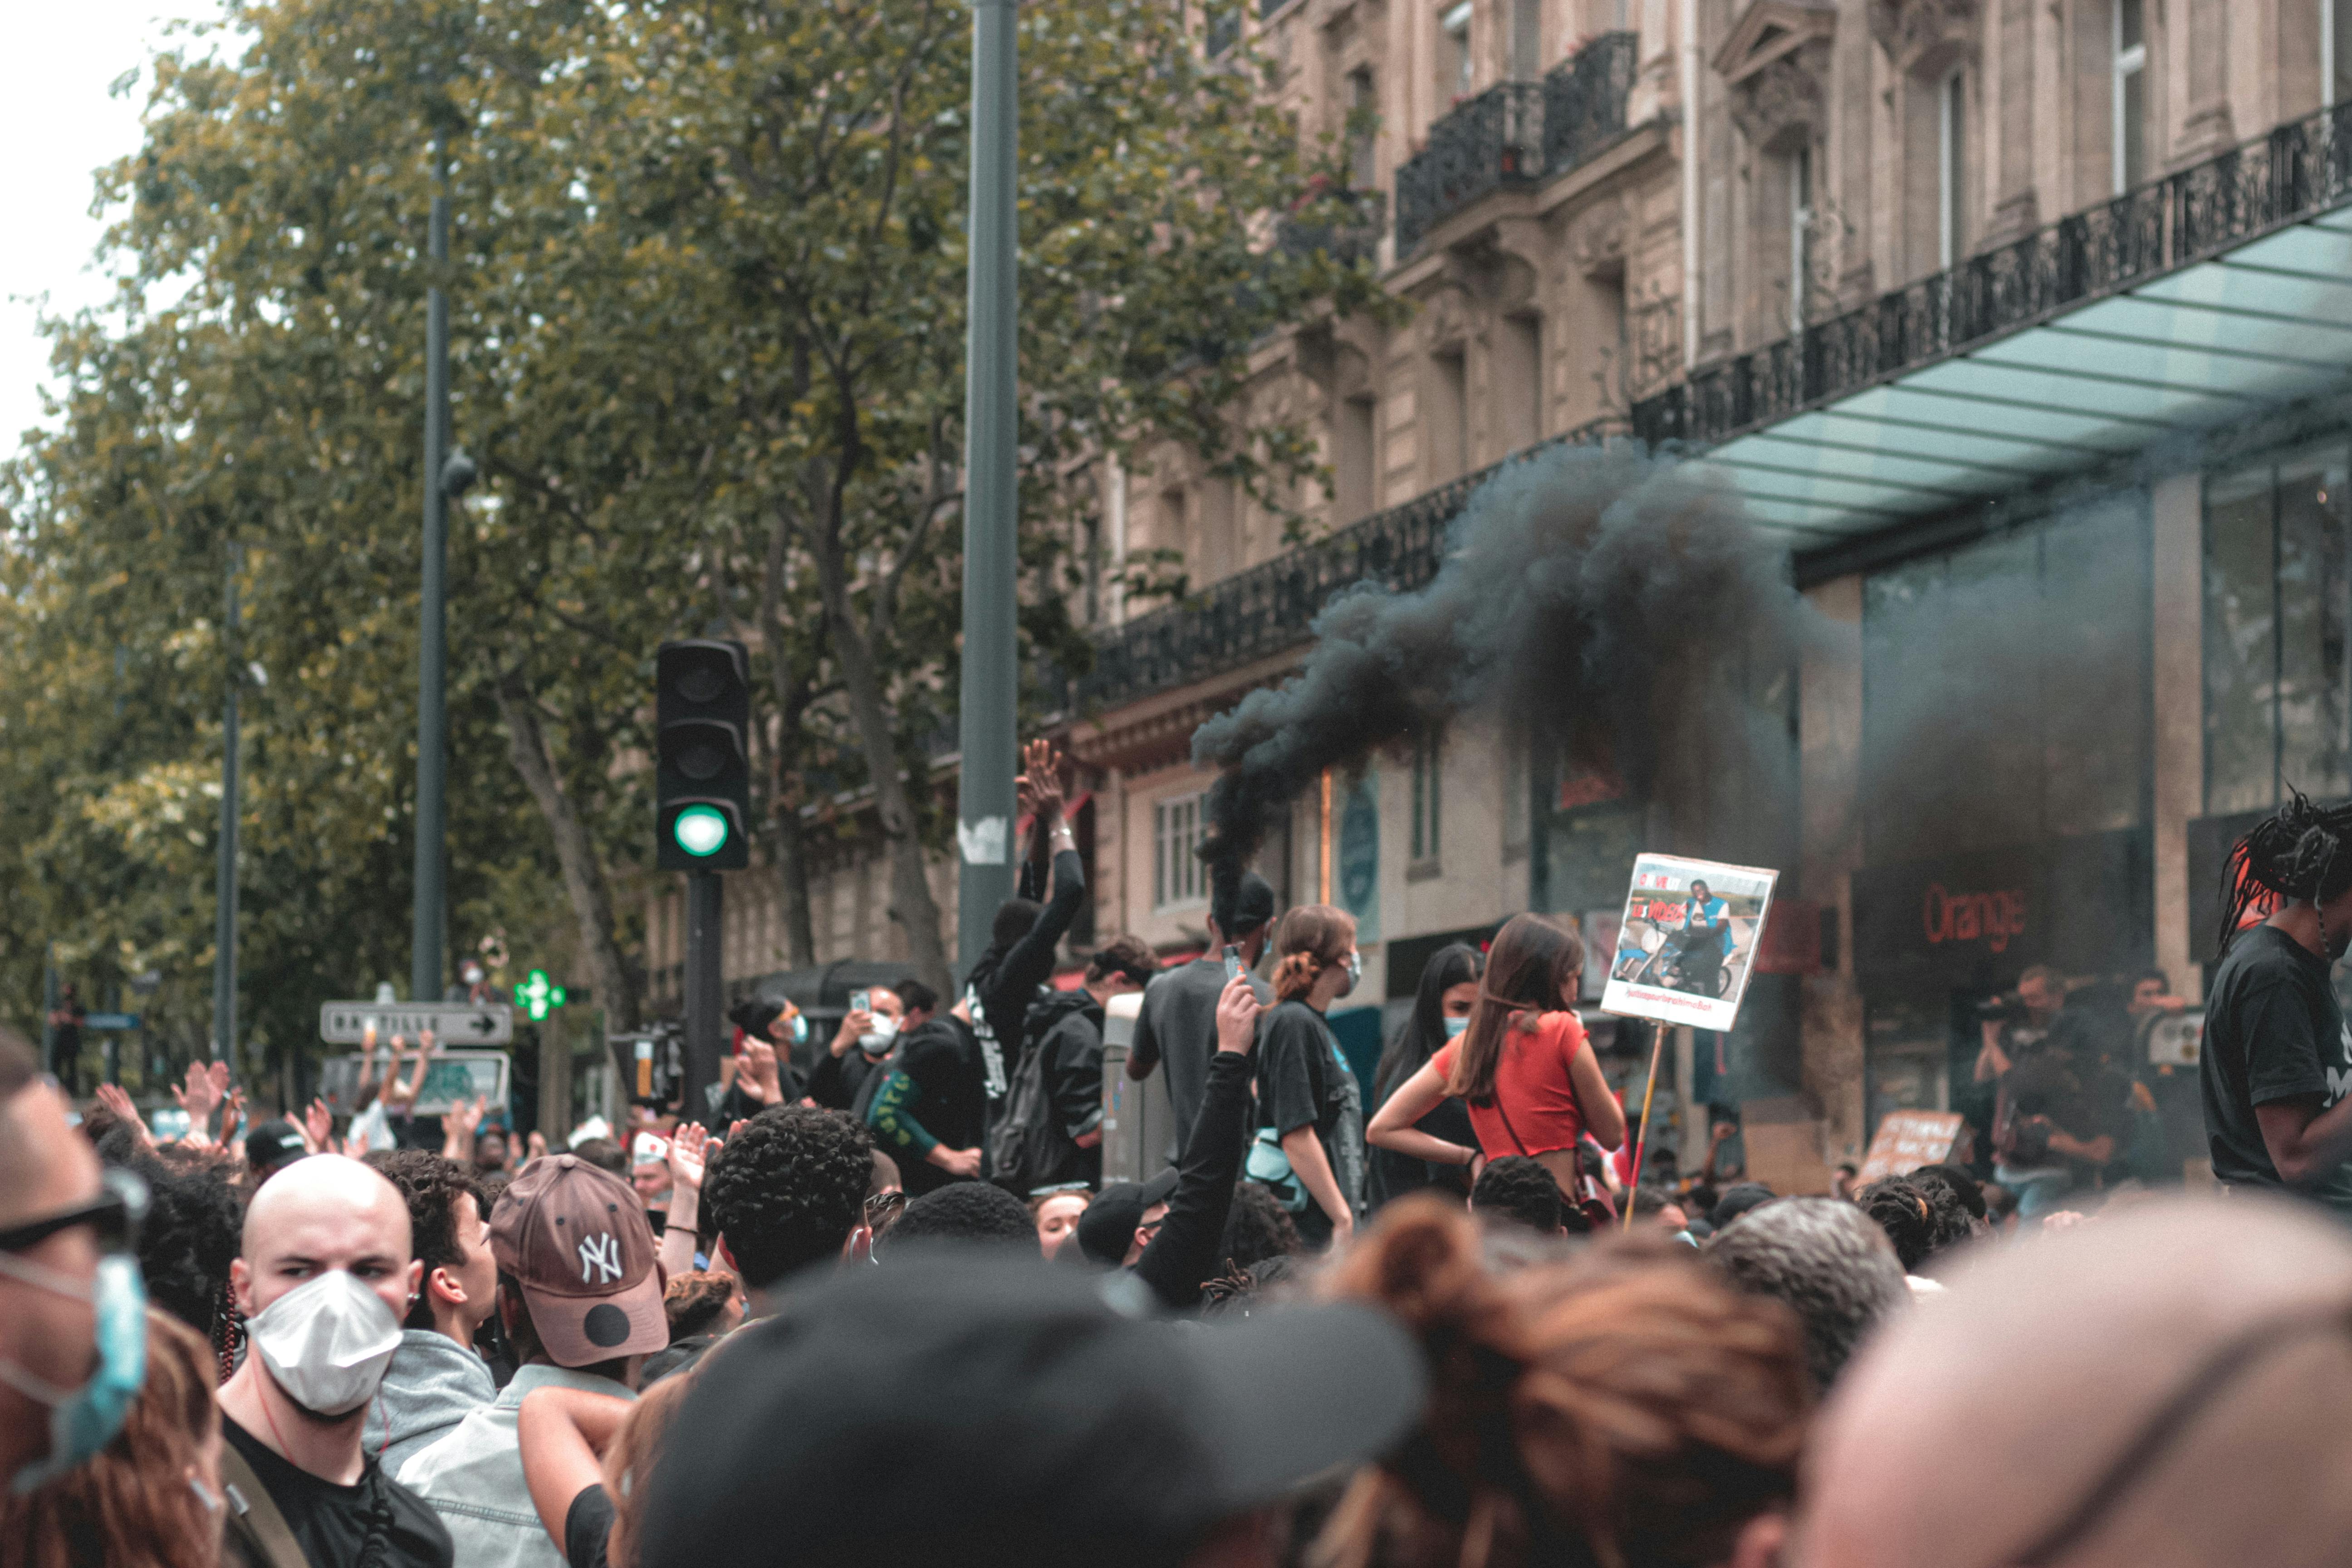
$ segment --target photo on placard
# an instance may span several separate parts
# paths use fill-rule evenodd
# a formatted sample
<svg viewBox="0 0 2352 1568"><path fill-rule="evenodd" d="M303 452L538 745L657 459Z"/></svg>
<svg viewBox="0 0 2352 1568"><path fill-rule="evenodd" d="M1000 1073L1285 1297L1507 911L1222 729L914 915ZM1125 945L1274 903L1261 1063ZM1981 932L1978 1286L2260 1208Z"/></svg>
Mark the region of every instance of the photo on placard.
<svg viewBox="0 0 2352 1568"><path fill-rule="evenodd" d="M1618 926L1601 1005L1605 1012L1717 1030L1730 1028L1745 991L1778 873L1773 870L1645 853L1637 858L1626 904Z"/></svg>

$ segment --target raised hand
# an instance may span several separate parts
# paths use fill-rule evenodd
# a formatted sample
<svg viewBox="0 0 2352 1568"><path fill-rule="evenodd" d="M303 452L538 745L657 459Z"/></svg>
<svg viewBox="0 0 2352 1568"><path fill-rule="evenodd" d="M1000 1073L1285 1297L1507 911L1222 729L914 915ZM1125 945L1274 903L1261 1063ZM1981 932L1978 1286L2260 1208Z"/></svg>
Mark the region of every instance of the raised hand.
<svg viewBox="0 0 2352 1568"><path fill-rule="evenodd" d="M224 1104L220 1125L220 1141L226 1143L244 1129L246 1100L242 1089L232 1089L227 1092Z"/></svg>
<svg viewBox="0 0 2352 1568"><path fill-rule="evenodd" d="M1059 821L1065 802L1060 780L1061 760L1049 742L1038 740L1023 748L1024 771L1016 782L1016 795L1042 825L1050 826Z"/></svg>
<svg viewBox="0 0 2352 1568"><path fill-rule="evenodd" d="M526 1163L545 1156L549 1151L545 1136L541 1131L535 1130L528 1135L526 1142L527 1154Z"/></svg>
<svg viewBox="0 0 2352 1568"><path fill-rule="evenodd" d="M332 1111L323 1100L315 1098L304 1114L301 1126L307 1150L314 1154L328 1150L332 1135Z"/></svg>
<svg viewBox="0 0 2352 1568"><path fill-rule="evenodd" d="M216 1082L205 1063L191 1063L185 1072L184 1086L173 1086L173 1092L175 1103L188 1114L189 1127L186 1142L196 1144L208 1144L211 1140L211 1120L226 1091L226 1071L225 1064L217 1064L222 1070Z"/></svg>
<svg viewBox="0 0 2352 1568"><path fill-rule="evenodd" d="M152 1147L152 1137L140 1112L126 1092L118 1084L101 1083L96 1088L95 1096L99 1102L122 1121L135 1129L140 1145Z"/></svg>
<svg viewBox="0 0 2352 1568"><path fill-rule="evenodd" d="M781 1102L780 1074L774 1047L767 1041L746 1037L742 1055L743 1064L738 1075L745 1093L765 1104L773 1105Z"/></svg>
<svg viewBox="0 0 2352 1568"><path fill-rule="evenodd" d="M1217 1050L1221 1053L1244 1054L1254 1047L1260 1005L1247 973L1243 973L1227 982L1216 1006Z"/></svg>
<svg viewBox="0 0 2352 1568"><path fill-rule="evenodd" d="M689 1122L676 1129L667 1143L667 1162L673 1183L673 1192L682 1189L698 1192L712 1147L720 1147L700 1123Z"/></svg>

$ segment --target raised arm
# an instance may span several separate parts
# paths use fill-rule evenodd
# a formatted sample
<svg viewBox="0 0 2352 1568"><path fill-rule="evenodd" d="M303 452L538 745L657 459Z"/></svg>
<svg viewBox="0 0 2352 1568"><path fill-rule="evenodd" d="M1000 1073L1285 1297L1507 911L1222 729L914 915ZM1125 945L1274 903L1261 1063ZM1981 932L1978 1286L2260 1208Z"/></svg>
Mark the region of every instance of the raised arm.
<svg viewBox="0 0 2352 1568"><path fill-rule="evenodd" d="M1228 984L1219 1001L1217 1048L1210 1062L1201 1110L1181 1156L1167 1217L1135 1265L1135 1273L1171 1309L1183 1311L1197 1304L1202 1282L1222 1271L1218 1254L1245 1150L1258 1004L1246 974Z"/></svg>

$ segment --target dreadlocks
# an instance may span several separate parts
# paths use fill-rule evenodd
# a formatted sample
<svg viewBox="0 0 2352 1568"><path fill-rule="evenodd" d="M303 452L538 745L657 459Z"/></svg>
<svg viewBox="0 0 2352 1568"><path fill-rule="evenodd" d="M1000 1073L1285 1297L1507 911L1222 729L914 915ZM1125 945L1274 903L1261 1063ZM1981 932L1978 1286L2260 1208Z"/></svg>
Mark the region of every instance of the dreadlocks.
<svg viewBox="0 0 2352 1568"><path fill-rule="evenodd" d="M2352 804L2326 809L2315 805L2299 791L2289 788L2287 800L2278 812L2255 826L2231 850L2223 866L2223 910L2218 950L2225 952L2249 910L2264 897L2282 902L2309 901L2316 907L2352 888L2352 853L2344 853L2352 838ZM2323 917L2322 946L2327 945Z"/></svg>

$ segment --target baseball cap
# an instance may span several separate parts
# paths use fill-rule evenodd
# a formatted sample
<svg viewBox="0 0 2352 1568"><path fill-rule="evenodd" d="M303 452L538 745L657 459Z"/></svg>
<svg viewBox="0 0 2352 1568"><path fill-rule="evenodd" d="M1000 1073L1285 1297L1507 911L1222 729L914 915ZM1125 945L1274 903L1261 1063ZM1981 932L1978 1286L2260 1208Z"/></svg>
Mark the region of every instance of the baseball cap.
<svg viewBox="0 0 2352 1568"><path fill-rule="evenodd" d="M1212 915L1220 932L1229 938L1252 932L1273 919L1277 910L1274 889L1265 878L1253 871L1244 871L1229 887L1213 885Z"/></svg>
<svg viewBox="0 0 2352 1568"><path fill-rule="evenodd" d="M267 1172L278 1165L301 1157L309 1152L302 1134L289 1120L278 1118L263 1121L249 1131L244 1141L248 1168L256 1172Z"/></svg>
<svg viewBox="0 0 2352 1568"><path fill-rule="evenodd" d="M669 1144L667 1140L649 1131L640 1131L632 1139L631 1168L666 1163L668 1158Z"/></svg>
<svg viewBox="0 0 2352 1568"><path fill-rule="evenodd" d="M1083 1212L1075 1234L1082 1253L1092 1260L1116 1267L1124 1263L1134 1233L1146 1210L1169 1201L1178 1182L1178 1171L1169 1167L1146 1183L1123 1182L1107 1184Z"/></svg>
<svg viewBox="0 0 2352 1568"><path fill-rule="evenodd" d="M898 1565L932 1559L973 1568L1177 1563L1215 1523L1265 1503L1329 1468L1382 1454L1404 1435L1425 1402L1422 1353L1391 1318L1366 1303L1318 1304L1203 1322L1155 1321L1121 1310L1120 1301L1142 1294L1128 1276L1071 1272L994 1251L940 1247L879 1268L842 1271L786 1295L775 1315L738 1331L714 1352L671 1426L647 1495L638 1557L645 1568Z"/></svg>
<svg viewBox="0 0 2352 1568"><path fill-rule="evenodd" d="M497 1202L488 1230L497 1268L517 1279L541 1343L558 1365L578 1367L665 1348L668 1339L656 1246L636 1194L625 1181L569 1152L533 1160L507 1187Z"/></svg>

